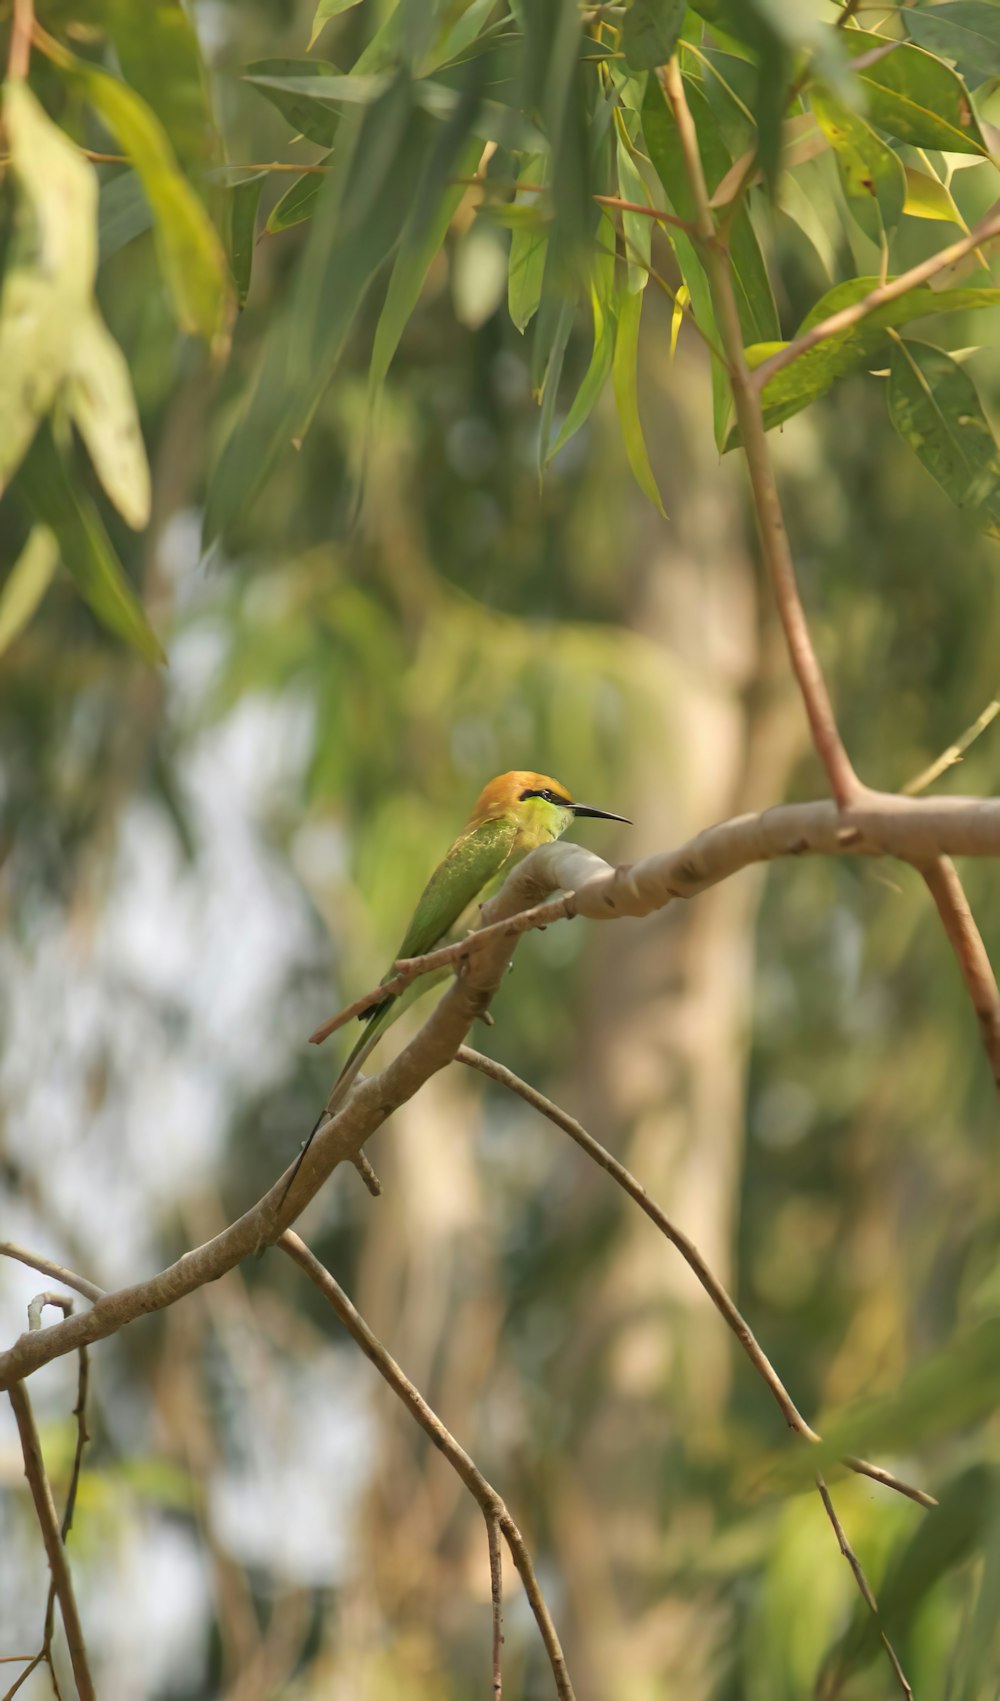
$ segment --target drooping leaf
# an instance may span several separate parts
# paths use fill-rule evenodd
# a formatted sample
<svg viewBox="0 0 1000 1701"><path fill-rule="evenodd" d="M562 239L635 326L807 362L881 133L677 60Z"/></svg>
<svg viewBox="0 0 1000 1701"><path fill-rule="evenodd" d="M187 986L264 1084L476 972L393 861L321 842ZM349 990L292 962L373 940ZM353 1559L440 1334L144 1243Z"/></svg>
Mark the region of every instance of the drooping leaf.
<svg viewBox="0 0 1000 1701"><path fill-rule="evenodd" d="M102 624L132 645L149 663L164 663L166 658L116 554L98 512L58 450L46 424L39 431L17 479L17 489L37 522L52 530L58 545L60 558L77 583L79 591Z"/></svg>
<svg viewBox="0 0 1000 1701"><path fill-rule="evenodd" d="M103 489L129 525L139 530L149 522L151 495L149 470L127 362L95 308L77 320L63 394L66 407L85 443Z"/></svg>
<svg viewBox="0 0 1000 1701"><path fill-rule="evenodd" d="M221 142L209 102L205 69L195 28L181 0L146 0L138 7L130 0L105 0L104 14L124 78L153 111L168 136L179 161L192 174L221 158Z"/></svg>
<svg viewBox="0 0 1000 1701"><path fill-rule="evenodd" d="M946 0L946 3L923 9L907 8L899 14L910 38L924 48L981 75L1000 76L1000 8L990 0Z"/></svg>
<svg viewBox="0 0 1000 1701"><path fill-rule="evenodd" d="M661 514L665 512L649 459L638 406L637 370L639 334L643 296L626 291L619 293L616 337L612 366L613 386L627 458L637 483Z"/></svg>
<svg viewBox="0 0 1000 1701"><path fill-rule="evenodd" d="M222 331L228 315L229 297L228 269L222 243L205 208L178 167L170 142L158 118L131 87L92 64L73 57L60 48L57 59L118 139L140 179L154 217L154 230L160 263L181 327L212 339Z"/></svg>
<svg viewBox="0 0 1000 1701"><path fill-rule="evenodd" d="M543 301L536 323L532 355L534 371L541 373L535 380L535 392L540 401L540 412L537 457L537 464L540 477L549 458L549 449L566 349L574 320L575 303L571 298L558 302L551 300Z"/></svg>
<svg viewBox="0 0 1000 1701"><path fill-rule="evenodd" d="M924 466L957 506L971 511L986 534L1000 540L1000 452L974 386L965 369L944 351L927 344L909 341L893 346L887 397L890 419Z"/></svg>
<svg viewBox="0 0 1000 1701"><path fill-rule="evenodd" d="M837 32L846 51L854 58L870 55L875 48L888 47L883 56L855 72L868 100L868 119L880 129L909 144L951 152L989 154L963 83L953 70L922 48L868 31L850 29Z"/></svg>
<svg viewBox="0 0 1000 1701"><path fill-rule="evenodd" d="M327 22L358 4L360 0L319 0L314 16L308 45L310 50Z"/></svg>
<svg viewBox="0 0 1000 1701"><path fill-rule="evenodd" d="M0 295L0 494L29 447L40 420L49 412L64 378L79 320L89 311L96 264L97 174L47 116L26 85L16 81L5 86L3 107L15 196L15 222Z"/></svg>
<svg viewBox="0 0 1000 1701"><path fill-rule="evenodd" d="M21 552L0 589L0 656L4 653L26 627L40 603L55 573L59 560L58 547L53 533L43 524L35 524Z"/></svg>
<svg viewBox="0 0 1000 1701"><path fill-rule="evenodd" d="M544 225L530 229L513 231L508 264L508 308L512 322L522 334L539 307L548 245L548 228ZM524 155L519 171L519 179L528 184L545 186L548 167L547 154ZM515 205L537 206L542 197L520 190L515 198Z"/></svg>
<svg viewBox="0 0 1000 1701"><path fill-rule="evenodd" d="M210 485L205 524L206 541L227 533L243 517L282 449L302 435L333 372L351 325L373 276L397 245L418 191L423 169L441 130L425 113L414 109L409 79L400 75L373 105L352 108L345 114L328 175L322 179L309 237L287 312L271 325L258 381L221 456ZM246 468L253 468L255 484L248 490Z"/></svg>
<svg viewBox="0 0 1000 1701"><path fill-rule="evenodd" d="M821 129L834 149L841 185L851 211L870 240L879 244L883 234L894 229L902 215L906 192L905 176L899 157L862 117L821 89L814 89L810 98L812 111Z"/></svg>
<svg viewBox="0 0 1000 1701"><path fill-rule="evenodd" d="M628 66L634 71L649 70L666 63L675 50L687 8L686 0L632 0L622 25L621 44Z"/></svg>
<svg viewBox="0 0 1000 1701"><path fill-rule="evenodd" d="M116 176L101 182L98 209L99 265L103 263L138 236L152 229L154 220L152 212L138 176L133 169L125 169Z"/></svg>
<svg viewBox="0 0 1000 1701"><path fill-rule="evenodd" d="M243 80L259 91L281 114L296 132L328 148L333 145L340 114L335 106L326 104L301 91L301 84L335 78L338 89L346 82L338 67L330 61L313 59L267 58L247 64L242 73Z"/></svg>
<svg viewBox="0 0 1000 1701"><path fill-rule="evenodd" d="M325 171L329 169L332 154L326 154L316 167L295 180L274 205L266 222L267 232L273 234L291 228L305 221L313 215Z"/></svg>
<svg viewBox="0 0 1000 1701"><path fill-rule="evenodd" d="M645 289L649 276L653 223L651 218L635 212L622 211L622 229L627 261L627 277L629 290L634 293ZM620 133L617 138L617 159L618 189L621 199L640 206L651 206L651 200L644 181Z"/></svg>
<svg viewBox="0 0 1000 1701"><path fill-rule="evenodd" d="M243 179L232 186L228 193L229 229L229 261L239 307L244 307L250 286L257 214L261 192L268 174L260 172Z"/></svg>
<svg viewBox="0 0 1000 1701"><path fill-rule="evenodd" d="M768 430L784 422L825 392L840 377L874 363L881 356L889 339L888 330L918 319L951 312L972 311L1000 305L1000 290L993 288L969 288L938 291L922 284L898 299L878 307L847 330L837 332L797 358L766 383L762 395L765 425ZM798 337L843 308L865 298L881 281L874 277L860 277L840 284L824 294L803 320L797 332ZM783 343L750 346L745 353L751 366L759 365ZM740 440L734 431L725 445L730 449Z"/></svg>
<svg viewBox="0 0 1000 1701"><path fill-rule="evenodd" d="M442 246L455 213L467 190L466 180L475 170L482 150L478 139L466 133L481 84L481 71L474 69L468 79L465 104L439 135L431 151L405 223L375 334L369 371L369 390L372 395L382 384L408 320L421 293L431 263Z"/></svg>
<svg viewBox="0 0 1000 1701"><path fill-rule="evenodd" d="M603 298L597 286L592 286L591 295L594 332L593 350L587 370L575 397L555 439L546 453L546 462L551 461L585 423L599 398L611 371L616 339L616 321L612 301Z"/></svg>

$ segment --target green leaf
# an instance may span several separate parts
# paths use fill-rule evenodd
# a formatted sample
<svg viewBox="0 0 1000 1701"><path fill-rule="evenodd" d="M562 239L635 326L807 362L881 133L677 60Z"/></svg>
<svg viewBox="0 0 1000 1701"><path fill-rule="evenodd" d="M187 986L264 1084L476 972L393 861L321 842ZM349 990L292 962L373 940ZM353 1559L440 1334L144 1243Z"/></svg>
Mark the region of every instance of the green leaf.
<svg viewBox="0 0 1000 1701"><path fill-rule="evenodd" d="M837 32L846 51L855 59L883 45L891 48L885 55L856 73L868 99L868 117L878 128L911 145L949 151L988 155L988 150L961 79L940 60L911 43L894 40L874 32L850 29Z"/></svg>
<svg viewBox="0 0 1000 1701"><path fill-rule="evenodd" d="M360 0L319 0L314 17L308 45L310 50L327 22L358 4Z"/></svg>
<svg viewBox="0 0 1000 1701"><path fill-rule="evenodd" d="M222 331L228 316L229 298L228 270L221 241L205 208L180 170L165 131L154 113L129 86L90 63L75 59L60 49L59 60L116 136L137 172L154 217L154 229L159 260L182 328L212 339Z"/></svg>
<svg viewBox="0 0 1000 1701"><path fill-rule="evenodd" d="M335 78L338 88L348 81L333 62L312 59L268 58L248 64L242 72L242 80L254 87L277 109L297 133L326 147L332 146L339 121L339 111L303 91L302 85Z"/></svg>
<svg viewBox="0 0 1000 1701"><path fill-rule="evenodd" d="M427 115L413 109L410 81L401 75L374 104L346 112L328 176L322 179L314 217L293 293L285 313L271 324L258 381L220 459L210 486L205 522L206 540L227 535L245 516L251 499L272 468L283 447L302 436L337 363L345 339L374 274L394 249L414 203L427 157L441 133Z"/></svg>
<svg viewBox="0 0 1000 1701"><path fill-rule="evenodd" d="M947 353L930 345L911 341L893 347L887 400L891 421L931 475L959 507L971 510L987 535L1000 539L1000 452L974 386L964 369Z"/></svg>
<svg viewBox="0 0 1000 1701"><path fill-rule="evenodd" d="M17 488L37 521L50 529L56 538L62 562L73 576L81 593L101 623L131 644L150 663L164 663L166 658L116 554L96 508L57 449L48 426L42 426L18 477Z"/></svg>
<svg viewBox="0 0 1000 1701"><path fill-rule="evenodd" d="M1000 288L970 288L936 291L922 284L902 297L877 308L847 330L835 334L798 357L766 383L762 395L765 427L772 430L824 393L839 377L874 363L889 341L888 330L921 318L950 312L979 310L1000 305ZM866 297L882 281L874 277L861 277L844 282L825 293L806 316L795 335L800 336L836 312ZM749 365L758 366L784 343L752 345L746 352ZM739 440L734 431L725 446L731 449Z"/></svg>
<svg viewBox="0 0 1000 1701"><path fill-rule="evenodd" d="M949 0L950 2L925 9L906 8L900 16L910 38L933 53L952 60L981 75L1000 76L1000 8L989 0Z"/></svg>
<svg viewBox="0 0 1000 1701"><path fill-rule="evenodd" d="M436 184L441 196L428 218L423 195L418 198L403 233L399 251L394 262L384 302L375 333L369 371L369 391L377 390L383 383L406 325L418 301L430 265L443 243L455 212L466 191L465 185L460 182ZM460 150L453 162L453 177L464 178L474 171L482 150L478 140L473 140Z"/></svg>
<svg viewBox="0 0 1000 1701"><path fill-rule="evenodd" d="M965 222L948 187L936 175L905 166L906 196L903 210L907 215L928 220L953 222L965 229Z"/></svg>
<svg viewBox="0 0 1000 1701"><path fill-rule="evenodd" d="M865 234L876 244L895 227L902 215L906 193L906 183L903 168L898 156L860 116L822 90L814 89L810 97L812 112L834 151L842 188L851 211Z"/></svg>
<svg viewBox="0 0 1000 1701"><path fill-rule="evenodd" d="M138 530L149 522L151 496L150 475L126 359L94 308L77 322L64 392L65 404L83 439L104 490L128 524Z"/></svg>
<svg viewBox="0 0 1000 1701"><path fill-rule="evenodd" d="M666 63L673 53L678 41L687 8L686 0L633 0L622 24L621 45L627 65L634 71L649 70Z"/></svg>
<svg viewBox="0 0 1000 1701"><path fill-rule="evenodd" d="M180 162L191 173L221 158L221 142L208 98L206 75L196 31L181 0L144 0L140 7L130 0L105 0L104 14L124 78L153 111L165 131Z"/></svg>
<svg viewBox="0 0 1000 1701"><path fill-rule="evenodd" d="M323 180L323 172L317 169L309 172L296 179L274 205L266 222L266 229L271 235L290 228L312 217ZM317 165L328 168L333 155L329 152Z"/></svg>
<svg viewBox="0 0 1000 1701"><path fill-rule="evenodd" d="M554 458L584 424L595 406L611 371L616 339L616 320L612 304L609 300L604 299L596 286L592 286L591 294L594 330L593 350L585 376L556 437L546 454L546 464Z"/></svg>
<svg viewBox="0 0 1000 1701"><path fill-rule="evenodd" d="M132 169L125 169L113 178L101 181L98 208L99 265L103 263L134 239L153 227L153 215L137 174Z"/></svg>
<svg viewBox="0 0 1000 1701"><path fill-rule="evenodd" d="M22 550L0 590L0 654L4 653L25 628L39 605L53 577L59 562L59 552L55 537L45 525L35 524Z"/></svg>
<svg viewBox="0 0 1000 1701"><path fill-rule="evenodd" d="M538 471L541 477L548 459L559 386L568 342L575 314L575 301L570 297L559 302L553 298L544 301L536 323L532 356L533 368L544 367L535 390L541 402L537 456Z"/></svg>
<svg viewBox="0 0 1000 1701"><path fill-rule="evenodd" d="M0 295L0 494L26 453L41 418L48 413L63 382L78 323L89 310L96 267L97 179L92 167L47 116L25 83L16 82L5 85L3 107L15 197L15 220Z"/></svg>
<svg viewBox="0 0 1000 1701"><path fill-rule="evenodd" d="M638 342L643 296L625 291L619 293L617 330L612 365L613 386L626 453L636 482L661 513L665 516L662 500L651 468L639 414L637 384Z"/></svg>
<svg viewBox="0 0 1000 1701"><path fill-rule="evenodd" d="M528 230L513 229L508 265L508 308L512 322L521 334L537 311L540 302L549 236L547 226ZM526 183L546 185L549 157L542 153L523 156L518 176ZM518 191L514 205L536 208L541 198L537 195Z"/></svg>
<svg viewBox="0 0 1000 1701"><path fill-rule="evenodd" d="M229 228L229 260L239 308L244 307L249 291L256 232L256 221L260 195L268 174L260 171L234 184L228 192Z"/></svg>
<svg viewBox="0 0 1000 1701"><path fill-rule="evenodd" d="M628 288L633 293L643 290L648 282L651 253L653 219L644 215L623 211L621 217L627 265ZM617 170L620 199L640 205L651 205L651 200L644 181L620 134L617 137Z"/></svg>

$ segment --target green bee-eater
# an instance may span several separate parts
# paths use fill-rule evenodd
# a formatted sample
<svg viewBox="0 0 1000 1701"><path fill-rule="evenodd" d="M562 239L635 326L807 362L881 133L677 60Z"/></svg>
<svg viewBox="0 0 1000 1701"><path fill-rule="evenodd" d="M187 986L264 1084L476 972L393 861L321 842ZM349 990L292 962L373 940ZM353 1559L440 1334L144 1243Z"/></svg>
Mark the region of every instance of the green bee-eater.
<svg viewBox="0 0 1000 1701"><path fill-rule="evenodd" d="M565 787L551 777L528 771L512 771L494 778L482 791L469 820L426 884L396 955L396 960L422 955L446 941L449 934L474 920L476 906L486 889L536 847L560 838L575 817L590 817L627 822L624 816L574 802ZM385 1030L416 997L447 976L448 970L418 978L403 994L388 996L360 1016L367 1029L348 1056L302 1155L322 1121L342 1103L362 1065ZM394 972L391 968L383 979L391 979Z"/></svg>

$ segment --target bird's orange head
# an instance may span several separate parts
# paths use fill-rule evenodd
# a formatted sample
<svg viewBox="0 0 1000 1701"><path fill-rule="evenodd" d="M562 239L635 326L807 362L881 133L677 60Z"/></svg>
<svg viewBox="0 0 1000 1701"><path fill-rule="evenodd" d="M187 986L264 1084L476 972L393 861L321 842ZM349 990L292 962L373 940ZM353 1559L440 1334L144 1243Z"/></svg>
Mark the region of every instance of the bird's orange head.
<svg viewBox="0 0 1000 1701"><path fill-rule="evenodd" d="M523 834L539 843L560 837L575 816L595 817L623 821L628 819L590 806L575 803L566 787L556 779L533 771L513 770L491 780L482 791L470 818L467 830L471 830L487 821L511 818L517 822Z"/></svg>

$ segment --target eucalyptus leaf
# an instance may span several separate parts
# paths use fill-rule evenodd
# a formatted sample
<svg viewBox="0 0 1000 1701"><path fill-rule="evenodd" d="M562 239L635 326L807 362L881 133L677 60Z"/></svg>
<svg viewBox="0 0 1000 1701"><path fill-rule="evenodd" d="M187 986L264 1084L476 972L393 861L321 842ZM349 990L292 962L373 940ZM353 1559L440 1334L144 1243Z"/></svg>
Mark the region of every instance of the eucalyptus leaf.
<svg viewBox="0 0 1000 1701"><path fill-rule="evenodd" d="M63 395L67 409L83 439L103 488L126 522L135 529L142 529L149 521L151 497L150 475L127 361L95 309L90 310L77 321Z"/></svg>
<svg viewBox="0 0 1000 1701"><path fill-rule="evenodd" d="M894 301L884 304L844 331L839 331L799 356L765 384L762 394L765 427L772 430L825 393L839 377L873 364L882 355L889 340L889 330L919 319L954 312L975 311L1000 305L1000 288L960 288L938 292L923 284ZM800 336L843 308L863 299L879 286L880 279L869 276L849 280L826 292L805 317L795 335ZM758 366L783 343L753 345L746 350L749 365ZM725 445L728 450L740 441L734 430Z"/></svg>
<svg viewBox="0 0 1000 1701"><path fill-rule="evenodd" d="M868 119L880 129L913 146L986 155L990 153L971 106L970 98L959 76L943 62L912 43L861 30L851 29L836 32L849 56L866 57L880 47L887 49L882 56L855 72L868 101Z"/></svg>
<svg viewBox="0 0 1000 1701"><path fill-rule="evenodd" d="M203 170L221 157L221 142L208 95L207 76L195 27L182 0L143 0L140 6L133 0L103 0L103 11L124 78L153 111L168 136L179 161L191 173Z"/></svg>
<svg viewBox="0 0 1000 1701"><path fill-rule="evenodd" d="M632 70L649 70L666 63L676 48L687 9L686 0L632 0L622 24L621 45L627 63Z"/></svg>
<svg viewBox="0 0 1000 1701"><path fill-rule="evenodd" d="M242 73L242 80L254 87L279 111L296 132L328 148L333 144L340 114L335 108L310 95L313 82L334 81L339 90L351 83L332 62L314 59L268 58L247 64ZM363 80L359 78L354 82L360 90ZM380 79L377 86L384 86Z"/></svg>
<svg viewBox="0 0 1000 1701"><path fill-rule="evenodd" d="M243 308L249 292L256 232L256 223L260 197L268 173L259 172L233 185L228 192L229 226L229 261L239 307Z"/></svg>
<svg viewBox="0 0 1000 1701"><path fill-rule="evenodd" d="M878 244L883 234L893 230L902 216L906 194L906 181L902 164L898 156L862 117L821 89L815 89L810 96L812 112L834 151L841 183L850 210L869 239Z"/></svg>
<svg viewBox="0 0 1000 1701"><path fill-rule="evenodd" d="M523 230L513 229L508 264L508 311L515 326L522 335L539 307L548 247L548 228ZM519 170L519 177L527 184L545 186L549 167L547 153L524 155ZM519 191L515 198L515 205L536 208L541 198L538 194Z"/></svg>
<svg viewBox="0 0 1000 1701"><path fill-rule="evenodd" d="M619 292L617 323L612 368L613 386L626 453L631 469L638 485L662 515L666 515L650 462L639 413L637 376L639 329L644 296L627 291Z"/></svg>
<svg viewBox="0 0 1000 1701"><path fill-rule="evenodd" d="M332 154L328 154L317 164L317 168L296 178L271 209L266 222L266 229L271 235L293 227L312 217L320 191L324 170L329 169Z"/></svg>
<svg viewBox="0 0 1000 1701"><path fill-rule="evenodd" d="M946 0L946 3L927 8L908 7L899 14L910 38L924 48L980 75L1000 76L1000 7L988 0Z"/></svg>
<svg viewBox="0 0 1000 1701"><path fill-rule="evenodd" d="M25 545L0 588L0 654L4 653L29 623L53 578L59 562L59 549L53 533L42 523L32 527Z"/></svg>
<svg viewBox="0 0 1000 1701"><path fill-rule="evenodd" d="M986 534L1000 540L1000 450L969 374L947 352L927 344L910 341L893 346L887 399L890 419L926 469L959 508L970 510Z"/></svg>
<svg viewBox="0 0 1000 1701"><path fill-rule="evenodd" d="M48 425L42 426L20 471L16 487L36 521L50 529L57 541L60 558L75 580L80 593L102 624L133 646L149 663L165 663L165 656L119 560L95 505L79 484L71 468L57 448Z"/></svg>

